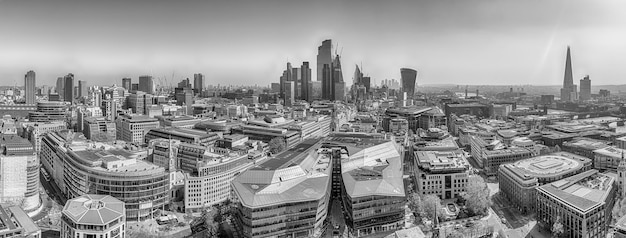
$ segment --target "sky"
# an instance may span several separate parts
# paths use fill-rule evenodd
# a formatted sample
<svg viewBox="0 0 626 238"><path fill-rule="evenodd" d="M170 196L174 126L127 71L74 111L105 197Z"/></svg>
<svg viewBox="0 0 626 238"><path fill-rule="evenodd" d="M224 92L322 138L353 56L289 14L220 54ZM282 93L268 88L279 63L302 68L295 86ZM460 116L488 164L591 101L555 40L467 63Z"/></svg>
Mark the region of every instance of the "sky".
<svg viewBox="0 0 626 238"><path fill-rule="evenodd" d="M350 85L356 64L378 84L384 79L399 79L402 66L418 70L417 85L431 84L562 85L566 47L571 46L575 82L589 74L593 85L626 83L626 71L622 70L626 59L626 0L406 0L324 0L316 1L282 0L231 0L227 1L189 0L131 0L0 0L0 85L23 85L25 73L29 70L37 72L37 85L54 85L56 78L72 72L77 80L85 80L92 85L121 85L122 77L130 77L137 83L138 76L148 74L175 85L183 78L193 78L193 73L203 73L210 85L267 85L278 80L288 61L298 68L304 60L310 62L314 81L317 49L324 39L332 39L342 57L344 80Z"/></svg>

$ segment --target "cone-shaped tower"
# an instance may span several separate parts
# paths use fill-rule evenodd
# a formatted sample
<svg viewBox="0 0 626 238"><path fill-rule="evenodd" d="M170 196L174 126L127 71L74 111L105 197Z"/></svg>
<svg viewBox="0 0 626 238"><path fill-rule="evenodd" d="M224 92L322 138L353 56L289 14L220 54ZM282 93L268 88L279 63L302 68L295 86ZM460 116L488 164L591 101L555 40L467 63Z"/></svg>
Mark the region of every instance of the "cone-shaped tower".
<svg viewBox="0 0 626 238"><path fill-rule="evenodd" d="M567 50L566 58L565 71L564 76L563 87L561 90L561 100L564 101L571 101L576 100L576 96L577 90L573 82L572 68L571 59L570 48L568 45Z"/></svg>

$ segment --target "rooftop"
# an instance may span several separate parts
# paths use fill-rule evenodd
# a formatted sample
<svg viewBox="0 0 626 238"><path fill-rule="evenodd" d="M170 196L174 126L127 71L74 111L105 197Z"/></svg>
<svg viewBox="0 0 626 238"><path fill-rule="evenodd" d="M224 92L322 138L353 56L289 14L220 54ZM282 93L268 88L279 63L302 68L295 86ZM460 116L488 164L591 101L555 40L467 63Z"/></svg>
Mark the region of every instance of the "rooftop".
<svg viewBox="0 0 626 238"><path fill-rule="evenodd" d="M591 150L595 150L605 148L609 146L609 142L605 141L597 140L589 138L583 137L577 137L579 138L575 138L571 141L562 143L565 146L569 146L581 148Z"/></svg>
<svg viewBox="0 0 626 238"><path fill-rule="evenodd" d="M528 179L542 177L553 177L572 172L581 168L586 164L592 162L588 158L565 152L558 152L547 155L544 155L522 160L513 163L501 165L501 169L506 169L512 172L518 177L522 179Z"/></svg>
<svg viewBox="0 0 626 238"><path fill-rule="evenodd" d="M609 195L615 179L614 177L601 173L594 169L577 174L558 181L547 184L539 187L538 190L544 193L549 194L557 198L563 203L576 209L580 212L585 213L597 206L603 205L608 195Z"/></svg>
<svg viewBox="0 0 626 238"><path fill-rule="evenodd" d="M125 203L109 195L101 195L87 194L67 201L63 209L62 213L67 217L77 224L92 225L106 225L124 216L125 216Z"/></svg>
<svg viewBox="0 0 626 238"><path fill-rule="evenodd" d="M416 150L429 151L453 150L457 150L459 148L457 143L455 142L453 137L449 137L442 140L430 141L424 141L416 142L415 144Z"/></svg>
<svg viewBox="0 0 626 238"><path fill-rule="evenodd" d="M626 156L626 150L617 148L613 146L609 146L604 148L595 150L593 152L597 154L601 154L607 156L609 156L615 158L624 158L622 157Z"/></svg>
<svg viewBox="0 0 626 238"><path fill-rule="evenodd" d="M469 168L469 164L464 155L462 151L447 151L443 152L437 151L416 151L415 156L417 164L421 169L433 172L460 171L465 170Z"/></svg>
<svg viewBox="0 0 626 238"><path fill-rule="evenodd" d="M390 108L386 110L386 112L394 114L412 115L424 113L429 111L433 108L429 107L413 106L412 106L408 107L400 107Z"/></svg>

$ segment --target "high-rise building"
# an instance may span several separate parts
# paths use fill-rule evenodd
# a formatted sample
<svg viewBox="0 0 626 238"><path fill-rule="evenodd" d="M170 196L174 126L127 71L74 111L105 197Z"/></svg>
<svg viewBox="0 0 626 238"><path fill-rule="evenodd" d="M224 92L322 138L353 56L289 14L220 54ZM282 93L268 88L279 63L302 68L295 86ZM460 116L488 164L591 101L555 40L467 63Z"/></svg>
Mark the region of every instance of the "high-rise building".
<svg viewBox="0 0 626 238"><path fill-rule="evenodd" d="M311 70L309 67L309 62L303 62L303 63L300 69L301 75L301 87L300 91L301 99L310 102L312 101L311 92L312 91L311 86L312 88L311 81Z"/></svg>
<svg viewBox="0 0 626 238"><path fill-rule="evenodd" d="M122 80L122 84L123 88L124 88L129 91L131 91L132 80L131 78L123 78Z"/></svg>
<svg viewBox="0 0 626 238"><path fill-rule="evenodd" d="M589 74L582 79L580 81L580 87L579 100L581 100L582 101L591 99L591 79L590 81Z"/></svg>
<svg viewBox="0 0 626 238"><path fill-rule="evenodd" d="M60 100L62 100L64 96L64 81L63 77L58 77L56 83L56 91L58 95Z"/></svg>
<svg viewBox="0 0 626 238"><path fill-rule="evenodd" d="M73 90L74 88L74 76L71 72L70 74L66 75L63 80L64 82L64 101L71 102L69 103L73 102L75 95Z"/></svg>
<svg viewBox="0 0 626 238"><path fill-rule="evenodd" d="M25 76L25 84L24 82L25 90L25 98L26 104L35 104L36 98L36 85L35 72L31 70L30 72L29 70Z"/></svg>
<svg viewBox="0 0 626 238"><path fill-rule="evenodd" d="M333 97L332 92L332 73L331 69L330 64L324 64L322 68L321 74L322 76L322 99L325 100L332 100Z"/></svg>
<svg viewBox="0 0 626 238"><path fill-rule="evenodd" d="M140 76L139 79L138 91L142 91L149 94L153 94L154 92L154 85L152 76L148 75L143 75L145 76Z"/></svg>
<svg viewBox="0 0 626 238"><path fill-rule="evenodd" d="M292 106L295 102L295 82L293 81L286 81L285 84L285 90L284 105L287 106Z"/></svg>
<svg viewBox="0 0 626 238"><path fill-rule="evenodd" d="M329 39L323 41L321 46L318 47L317 64L317 81L323 81L323 68L325 64L331 65L332 63L332 41Z"/></svg>
<svg viewBox="0 0 626 238"><path fill-rule="evenodd" d="M186 80L183 80L179 83L177 88L175 88L175 93L176 105L181 106L185 106L186 108L186 112L187 114L191 114L192 110L193 100L193 90L189 81L189 79L184 79Z"/></svg>
<svg viewBox="0 0 626 238"><path fill-rule="evenodd" d="M301 93L302 77L302 73L300 68L292 68L292 80L294 84L294 98L297 99L301 99Z"/></svg>
<svg viewBox="0 0 626 238"><path fill-rule="evenodd" d="M79 80L78 83L78 98L87 97L88 95L87 90L88 90L87 86L87 82L83 80Z"/></svg>
<svg viewBox="0 0 626 238"><path fill-rule="evenodd" d="M204 86L204 75L200 73L196 74L194 74L194 89L193 87L194 94L199 95L197 94L202 94L202 93Z"/></svg>
<svg viewBox="0 0 626 238"><path fill-rule="evenodd" d="M407 68L400 68L401 76L402 92L406 92L409 98L413 98L416 84L417 71L413 69Z"/></svg>
<svg viewBox="0 0 626 238"><path fill-rule="evenodd" d="M336 55L331 65L332 71L332 82L331 91L332 95L331 100L337 101L341 101L345 99L345 82L343 81L343 77L341 64L339 55Z"/></svg>
<svg viewBox="0 0 626 238"><path fill-rule="evenodd" d="M572 66L571 61L570 47L568 45L567 50L566 57L566 61L564 77L563 87L560 92L561 94L561 100L564 101L575 101L577 98L577 94L576 85L573 84Z"/></svg>

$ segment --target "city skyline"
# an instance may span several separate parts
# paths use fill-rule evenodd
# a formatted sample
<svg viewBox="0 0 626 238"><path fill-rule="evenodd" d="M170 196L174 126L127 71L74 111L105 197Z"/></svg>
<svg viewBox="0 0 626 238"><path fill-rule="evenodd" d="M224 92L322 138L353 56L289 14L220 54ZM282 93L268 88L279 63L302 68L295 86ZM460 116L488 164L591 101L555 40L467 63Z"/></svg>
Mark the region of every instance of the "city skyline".
<svg viewBox="0 0 626 238"><path fill-rule="evenodd" d="M93 85L121 84L121 79L128 76L137 80L140 75L151 75L155 78L167 78L173 84L184 78L192 78L194 73L205 73L207 85L226 84L270 85L280 75L286 61L299 65L302 61L316 62L317 47L324 39L332 39L336 51L341 54L347 72L353 72L355 64L362 65L375 82L400 78L399 69L404 67L419 70L418 85L443 83L456 84L483 84L504 85L522 82L538 85L559 85L562 79L564 46L570 45L576 53L573 76L576 81L590 74L596 85L614 84L626 75L618 70L620 61L626 60L626 48L621 43L625 38L626 17L618 12L626 3L615 1L590 2L582 1L537 1L513 2L470 1L426 2L393 1L384 3L347 1L333 2L332 9L325 11L321 2L293 3L282 1L211 3L192 1L178 3L162 2L150 5L142 1L126 2L89 2L64 0L51 2L0 1L0 29L9 34L0 43L0 85L12 85L21 81L25 72L32 70L37 72L37 85L53 85L56 78L71 73ZM284 29L295 29L288 41L279 33ZM308 16L294 21L299 15L297 9L307 9ZM25 12L37 17L22 18ZM312 67L313 75L319 70Z"/></svg>

